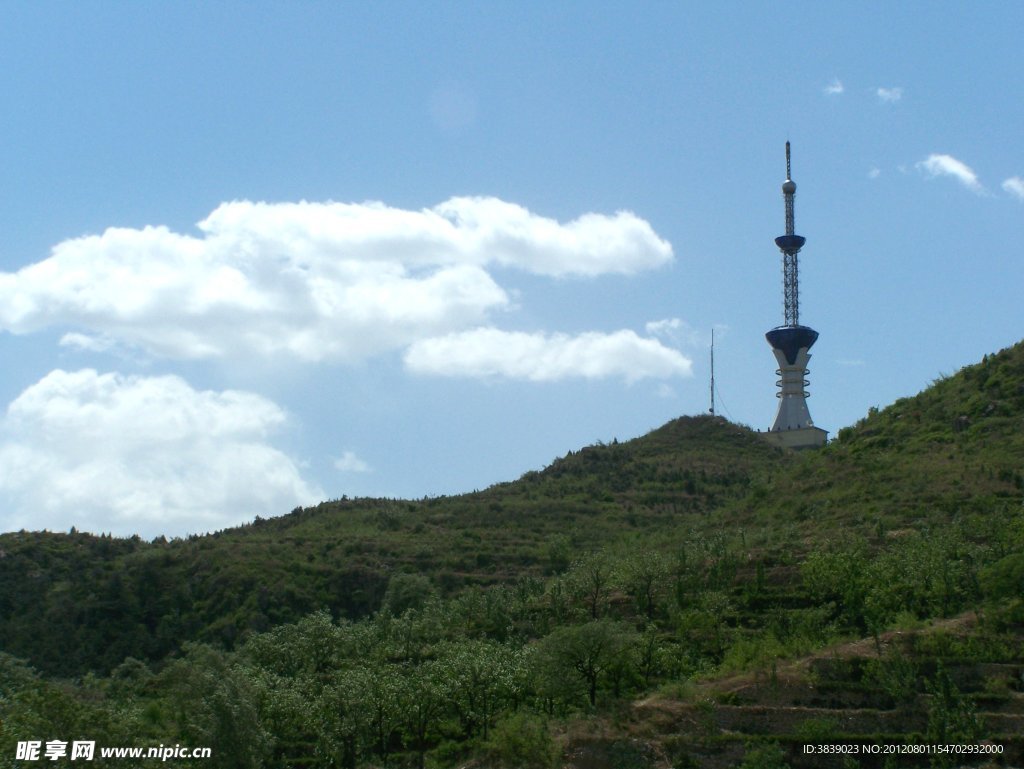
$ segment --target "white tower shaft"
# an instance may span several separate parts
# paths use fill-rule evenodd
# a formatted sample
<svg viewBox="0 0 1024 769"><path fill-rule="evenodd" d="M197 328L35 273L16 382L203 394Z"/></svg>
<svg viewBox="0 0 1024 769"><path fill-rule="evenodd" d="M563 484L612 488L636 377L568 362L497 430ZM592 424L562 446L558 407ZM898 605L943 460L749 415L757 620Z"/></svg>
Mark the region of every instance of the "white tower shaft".
<svg viewBox="0 0 1024 769"><path fill-rule="evenodd" d="M777 394L779 401L778 409L772 429L774 431L801 429L813 426L806 400L809 394L804 388L810 383L805 378L808 372L807 364L811 356L805 347L799 351L793 364L786 359L785 352L779 349L772 350L779 364L776 374L781 377L776 383L780 390Z"/></svg>

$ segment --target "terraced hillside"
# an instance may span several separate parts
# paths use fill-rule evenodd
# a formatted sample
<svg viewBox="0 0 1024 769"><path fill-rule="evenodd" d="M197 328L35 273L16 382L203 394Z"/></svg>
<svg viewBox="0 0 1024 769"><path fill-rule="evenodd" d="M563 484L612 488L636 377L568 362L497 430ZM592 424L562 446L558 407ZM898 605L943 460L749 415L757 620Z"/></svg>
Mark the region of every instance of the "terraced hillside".
<svg viewBox="0 0 1024 769"><path fill-rule="evenodd" d="M732 656L707 675L637 700L631 712L575 725L564 734L568 767L717 767L750 766L843 767L1024 765L1024 346L1016 345L938 382L920 395L902 400L842 431L826 450L792 456L788 464L754 480L749 495L716 511L713 517L744 529L754 563L738 569L730 590L732 613L725 621L733 635ZM791 628L779 620L787 606L827 608L817 619L834 627L841 638L806 655L786 646ZM915 754L921 745L980 744L979 751L1001 749L998 755ZM835 742L849 745L850 754L807 754L804 745ZM873 752L888 744L895 753Z"/></svg>
<svg viewBox="0 0 1024 769"><path fill-rule="evenodd" d="M978 626L979 617L969 614L911 629L885 632L880 638L834 644L805 657L778 661L740 673L711 677L673 694L657 693L636 701L630 712L620 712L612 719L575 722L563 734L566 769L604 769L615 767L723 769L740 766L836 767L1021 766L1024 762L1024 654L1019 633L989 632ZM927 746L950 745L949 752L928 752Z"/></svg>

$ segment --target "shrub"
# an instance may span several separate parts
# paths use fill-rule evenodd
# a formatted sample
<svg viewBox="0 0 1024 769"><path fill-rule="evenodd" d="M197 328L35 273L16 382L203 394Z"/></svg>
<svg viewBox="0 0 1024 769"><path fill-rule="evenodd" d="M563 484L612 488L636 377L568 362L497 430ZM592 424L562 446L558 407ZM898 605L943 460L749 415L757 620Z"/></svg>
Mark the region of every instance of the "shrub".
<svg viewBox="0 0 1024 769"><path fill-rule="evenodd" d="M785 761L785 754L777 742L767 742L762 744L748 743L744 758L738 769L789 769L789 765Z"/></svg>
<svg viewBox="0 0 1024 769"><path fill-rule="evenodd" d="M555 742L550 733L546 720L535 715L524 712L517 712L498 722L491 731L490 736L484 745L484 751L487 759L496 767L507 769L555 769L559 762L559 751Z"/></svg>
<svg viewBox="0 0 1024 769"><path fill-rule="evenodd" d="M383 608L394 616L400 616L409 609L420 610L435 593L434 587L427 576L420 574L397 573L390 578L383 602Z"/></svg>

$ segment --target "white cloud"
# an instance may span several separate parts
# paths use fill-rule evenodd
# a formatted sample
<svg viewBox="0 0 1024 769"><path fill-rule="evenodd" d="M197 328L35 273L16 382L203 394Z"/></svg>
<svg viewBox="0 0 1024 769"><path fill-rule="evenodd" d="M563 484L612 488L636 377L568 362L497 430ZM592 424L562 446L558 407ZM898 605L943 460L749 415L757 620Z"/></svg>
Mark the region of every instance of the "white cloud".
<svg viewBox="0 0 1024 769"><path fill-rule="evenodd" d="M687 346L691 347L706 346L710 343L710 333L697 330L686 322L678 318L669 318L645 323L645 331L648 335L661 338L676 346ZM715 327L722 332L724 328Z"/></svg>
<svg viewBox="0 0 1024 769"><path fill-rule="evenodd" d="M656 321L650 321L645 324L645 331L649 334L663 336L674 336L684 329L688 330L688 326L679 318L670 318Z"/></svg>
<svg viewBox="0 0 1024 769"><path fill-rule="evenodd" d="M372 472L371 466L363 460L353 451L345 451L342 456L334 461L334 468L345 473L365 473Z"/></svg>
<svg viewBox="0 0 1024 769"><path fill-rule="evenodd" d="M0 427L0 530L33 529L66 530L73 525L80 530L149 536L203 532L241 523L256 515L271 516L323 498L323 492L303 480L294 461L268 443L268 436L287 422L285 413L272 402L254 394L240 391L197 391L176 376L146 377L101 374L89 369L73 372L55 370L30 387L9 405Z"/></svg>
<svg viewBox="0 0 1024 769"><path fill-rule="evenodd" d="M479 329L418 341L411 346L405 356L406 367L414 373L442 376L497 378L549 382L573 378L595 378L621 377L629 383L646 378L665 378L691 375L691 361L678 352L653 339L642 338L629 329L607 334L590 332L577 335L508 332L490 328Z"/></svg>
<svg viewBox="0 0 1024 769"><path fill-rule="evenodd" d="M947 154L932 154L923 161L917 162L916 167L932 178L939 176L951 176L968 189L976 193L983 193L984 189L973 170L961 161Z"/></svg>
<svg viewBox="0 0 1024 769"><path fill-rule="evenodd" d="M91 336L73 331L63 335L59 342L59 346L72 347L82 351L99 352L107 352L116 346L116 341L107 336Z"/></svg>
<svg viewBox="0 0 1024 769"><path fill-rule="evenodd" d="M876 167L872 167L867 174L869 179L877 179L881 174L881 170Z"/></svg>
<svg viewBox="0 0 1024 769"><path fill-rule="evenodd" d="M417 340L477 326L511 302L487 269L502 266L553 277L635 273L671 262L672 247L656 235L648 223L626 211L613 215L587 214L564 224L494 198L453 198L433 208L413 212L379 204L226 202L198 225L203 237L175 234L165 227L119 228L57 244L50 257L13 273L0 273L0 329L24 334L48 327L69 328L61 343L89 351L108 349L114 342L160 356L189 359L244 355L282 355L308 361L355 360L403 347Z"/></svg>
<svg viewBox="0 0 1024 769"><path fill-rule="evenodd" d="M841 81L837 78L834 78L823 90L826 95L839 95L843 93L845 89Z"/></svg>
<svg viewBox="0 0 1024 769"><path fill-rule="evenodd" d="M1024 201L1024 179L1015 176L1005 179L1001 186L1004 191L1014 196L1019 200Z"/></svg>
<svg viewBox="0 0 1024 769"><path fill-rule="evenodd" d="M899 87L886 88L884 87L879 87L876 92L876 94L880 101L887 103L894 103L900 101L902 97L903 89Z"/></svg>
<svg viewBox="0 0 1024 769"><path fill-rule="evenodd" d="M703 330L695 328L685 321L678 318L669 318L645 323L645 331L648 335L661 338L676 346L691 347L709 347L712 342L712 330L717 334L720 342L728 333L730 327L720 324L715 324L712 329Z"/></svg>
<svg viewBox="0 0 1024 769"><path fill-rule="evenodd" d="M590 213L564 224L531 213L523 207L492 198L454 198L430 210L446 221L461 258L477 263L491 263L523 269L536 274L556 277L569 275L592 276L611 273L630 274L664 265L672 260L672 249L668 242L659 238L648 223L629 212L621 211L612 216Z"/></svg>

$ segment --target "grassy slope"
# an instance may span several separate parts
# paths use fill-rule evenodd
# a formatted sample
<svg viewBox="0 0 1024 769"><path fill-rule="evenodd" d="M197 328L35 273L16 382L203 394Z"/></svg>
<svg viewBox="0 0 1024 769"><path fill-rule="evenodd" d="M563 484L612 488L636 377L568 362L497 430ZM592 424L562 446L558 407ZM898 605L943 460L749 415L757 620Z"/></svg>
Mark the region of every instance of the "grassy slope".
<svg viewBox="0 0 1024 769"><path fill-rule="evenodd" d="M788 464L753 481L749 495L737 504L722 507L721 518L742 525L759 534L767 547L784 531L792 547L805 548L824 538L858 533L867 537L903 529L942 525L954 518L1020 504L1024 489L1024 349L1023 342L938 381L917 396L902 399L883 410L874 410L854 426L840 430L835 440L823 450L798 454Z"/></svg>

